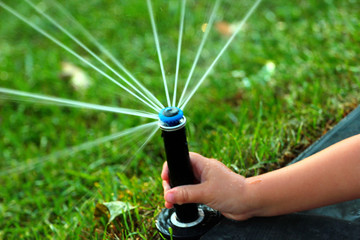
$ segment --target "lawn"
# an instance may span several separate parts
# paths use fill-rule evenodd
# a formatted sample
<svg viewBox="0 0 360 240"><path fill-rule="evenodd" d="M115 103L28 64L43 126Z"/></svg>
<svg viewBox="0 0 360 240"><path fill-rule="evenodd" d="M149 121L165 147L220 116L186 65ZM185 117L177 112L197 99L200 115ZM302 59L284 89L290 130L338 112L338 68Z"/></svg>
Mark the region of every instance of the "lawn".
<svg viewBox="0 0 360 240"><path fill-rule="evenodd" d="M247 176L258 174L283 166L333 126L359 103L360 75L360 6L356 0L296 1L279 0L262 2L183 111L188 119L187 128L190 150L222 161L234 171ZM146 118L102 111L66 107L59 104L0 92L0 239L113 239L156 239L160 238L155 229L155 220L163 206L160 172L165 157L160 130L143 146L155 128L148 128L92 147L94 140L154 121ZM0 7L0 87L106 106L136 109L156 113L116 85ZM131 1L79 0L75 1L61 1L65 8L145 86L165 105L167 101L145 0ZM238 1L223 0L217 12L214 27L209 36L190 85L191 90L213 61L253 2L248 0ZM169 90L172 97L175 76L180 9L179 1L154 0L153 4ZM187 3L180 69L178 96L183 88L213 6L213 1L198 1L188 0ZM24 1L3 1L7 4L71 48L86 60L101 67L88 53L38 14ZM82 41L106 62L110 60L69 18L48 0L42 1L33 2ZM96 203L120 201L136 207L119 216L110 226L106 224L106 217L98 217L100 208L95 211ZM111 71L101 66L102 71L120 81Z"/></svg>

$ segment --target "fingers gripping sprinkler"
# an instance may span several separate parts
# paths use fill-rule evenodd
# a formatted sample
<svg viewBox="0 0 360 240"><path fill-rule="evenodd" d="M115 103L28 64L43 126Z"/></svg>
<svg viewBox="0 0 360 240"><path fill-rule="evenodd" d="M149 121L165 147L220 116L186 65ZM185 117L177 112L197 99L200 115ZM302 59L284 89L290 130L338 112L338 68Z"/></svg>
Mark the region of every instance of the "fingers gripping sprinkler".
<svg viewBox="0 0 360 240"><path fill-rule="evenodd" d="M159 124L162 131L162 136L164 141L165 149L169 171L170 187L193 184L195 183L195 179L190 160L188 147L185 128L186 120L181 109L174 107L168 107L160 111L159 116ZM219 220L221 215L216 211L204 205L199 205L195 203L191 203L189 204L175 205L173 209L164 209L158 217L156 224L157 228L166 238L170 239L170 235L174 239L198 239L215 225Z"/></svg>

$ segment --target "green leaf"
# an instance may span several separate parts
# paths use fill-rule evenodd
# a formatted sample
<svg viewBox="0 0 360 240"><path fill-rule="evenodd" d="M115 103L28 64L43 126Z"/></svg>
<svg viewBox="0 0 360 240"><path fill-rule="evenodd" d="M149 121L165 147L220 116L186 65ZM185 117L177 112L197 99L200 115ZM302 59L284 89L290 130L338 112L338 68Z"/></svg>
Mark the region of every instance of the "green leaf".
<svg viewBox="0 0 360 240"><path fill-rule="evenodd" d="M120 201L115 201L111 202L107 202L101 203L96 204L95 215L96 216L98 216L106 214L109 220L108 219L108 224L112 222L115 218L121 215L126 212L130 211L135 208L135 207L128 203Z"/></svg>

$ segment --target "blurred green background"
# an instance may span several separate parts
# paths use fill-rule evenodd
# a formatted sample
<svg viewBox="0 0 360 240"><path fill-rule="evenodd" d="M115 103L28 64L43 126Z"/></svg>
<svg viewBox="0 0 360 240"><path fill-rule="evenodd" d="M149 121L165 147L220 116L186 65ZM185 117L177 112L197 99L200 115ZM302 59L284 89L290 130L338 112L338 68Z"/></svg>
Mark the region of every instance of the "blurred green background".
<svg viewBox="0 0 360 240"><path fill-rule="evenodd" d="M287 163L335 124L359 103L360 71L360 5L356 0L292 1L263 1L185 109L190 149L206 156L219 159L236 172L249 176L278 168ZM149 135L149 130L69 155L71 147L150 122L146 119L98 111L69 108L46 104L0 93L0 239L113 239L115 234L121 239L158 239L154 222L163 205L160 175L161 166L165 158L159 131L143 150L137 151ZM151 111L117 86L60 48L0 7L0 87L105 105ZM80 0L60 3L118 59L165 105L166 99L145 0L123 1ZM214 27L206 44L193 78L192 87L207 69L253 2L223 0L217 13ZM175 72L180 8L179 1L157 1L153 3L169 89L172 94ZM207 23L214 1L188 1L180 69L179 92L183 87L203 34L201 27ZM95 63L91 56L39 15L24 1L5 1L4 2L53 35L83 57ZM50 0L33 2L53 17L108 63L108 59L66 17ZM121 215L112 225L107 225L105 220L94 219L95 203L117 200L125 202L137 207ZM67 149L65 154L59 150Z"/></svg>

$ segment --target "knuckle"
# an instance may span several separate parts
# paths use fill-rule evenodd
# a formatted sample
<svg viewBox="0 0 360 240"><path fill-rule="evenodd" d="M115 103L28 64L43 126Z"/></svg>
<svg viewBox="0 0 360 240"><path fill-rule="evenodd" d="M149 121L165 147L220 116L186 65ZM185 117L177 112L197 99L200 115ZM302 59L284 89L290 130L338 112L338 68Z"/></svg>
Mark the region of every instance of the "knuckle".
<svg viewBox="0 0 360 240"><path fill-rule="evenodd" d="M180 201L180 203L187 203L189 200L189 192L187 190L183 189L181 189L180 194L179 194L181 199L179 199Z"/></svg>

